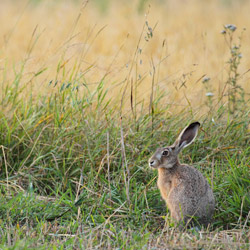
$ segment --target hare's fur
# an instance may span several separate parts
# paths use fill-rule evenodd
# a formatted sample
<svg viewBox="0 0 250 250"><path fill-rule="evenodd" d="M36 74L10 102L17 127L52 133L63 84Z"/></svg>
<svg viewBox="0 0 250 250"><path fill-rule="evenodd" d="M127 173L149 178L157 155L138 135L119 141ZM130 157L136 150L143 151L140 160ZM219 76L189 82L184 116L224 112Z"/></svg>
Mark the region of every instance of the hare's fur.
<svg viewBox="0 0 250 250"><path fill-rule="evenodd" d="M165 201L171 213L171 217L181 226L196 222L201 225L207 226L211 220L214 210L215 203L213 193L207 181L204 177L198 170L191 166L180 164L178 158L178 153L185 147L192 143L196 136L200 124L197 122L191 124L183 130L176 142L171 146L157 149L154 155L150 158L149 163L150 166L158 169L158 180L157 184L162 197Z"/></svg>

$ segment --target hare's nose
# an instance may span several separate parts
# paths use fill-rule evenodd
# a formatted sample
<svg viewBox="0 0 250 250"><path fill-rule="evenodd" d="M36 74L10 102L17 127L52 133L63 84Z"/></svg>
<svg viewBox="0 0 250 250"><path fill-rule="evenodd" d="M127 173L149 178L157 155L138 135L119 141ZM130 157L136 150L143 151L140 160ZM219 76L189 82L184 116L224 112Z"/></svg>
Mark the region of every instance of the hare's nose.
<svg viewBox="0 0 250 250"><path fill-rule="evenodd" d="M151 160L153 161L150 161L150 166L153 166L155 162L155 160Z"/></svg>

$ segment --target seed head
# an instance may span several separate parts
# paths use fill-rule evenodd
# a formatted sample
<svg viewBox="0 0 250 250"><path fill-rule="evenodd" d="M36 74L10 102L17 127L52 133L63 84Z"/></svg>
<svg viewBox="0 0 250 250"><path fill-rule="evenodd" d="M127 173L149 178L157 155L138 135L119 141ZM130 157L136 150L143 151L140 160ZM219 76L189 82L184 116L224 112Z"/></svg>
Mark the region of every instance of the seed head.
<svg viewBox="0 0 250 250"><path fill-rule="evenodd" d="M234 32L237 28L235 25L231 24L228 24L224 26L224 28L229 30L233 32Z"/></svg>

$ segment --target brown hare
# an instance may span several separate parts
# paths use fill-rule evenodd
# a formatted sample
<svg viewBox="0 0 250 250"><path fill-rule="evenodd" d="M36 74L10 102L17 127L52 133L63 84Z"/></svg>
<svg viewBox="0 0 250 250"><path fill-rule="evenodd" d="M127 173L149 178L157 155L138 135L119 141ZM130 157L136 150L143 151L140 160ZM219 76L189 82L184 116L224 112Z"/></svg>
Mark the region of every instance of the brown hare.
<svg viewBox="0 0 250 250"><path fill-rule="evenodd" d="M170 211L171 216L181 229L184 226L197 224L207 226L211 220L214 210L215 202L213 193L207 181L204 177L198 170L191 166L180 164L178 159L178 155L182 149L186 147L192 143L197 135L200 124L199 122L194 122L185 128L181 133L173 145L157 149L153 156L149 160L149 166L158 169L158 179L157 184L162 197L165 201Z"/></svg>

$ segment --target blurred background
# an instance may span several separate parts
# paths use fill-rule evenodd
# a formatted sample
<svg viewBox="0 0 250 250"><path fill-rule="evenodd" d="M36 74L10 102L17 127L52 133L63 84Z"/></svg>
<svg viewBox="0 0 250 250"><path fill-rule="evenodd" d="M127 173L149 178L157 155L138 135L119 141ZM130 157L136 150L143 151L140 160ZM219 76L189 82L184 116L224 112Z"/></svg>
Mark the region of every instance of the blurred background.
<svg viewBox="0 0 250 250"><path fill-rule="evenodd" d="M172 104L174 108L190 105L194 108L205 102L209 98L224 98L224 90L231 73L232 48L236 45L239 60L237 67L237 82L246 92L245 98L249 98L249 77L250 37L249 33L250 21L249 14L250 2L242 0L159 0L152 1L146 0L131 1L126 0L95 0L89 1L71 0L32 0L28 1L20 0L1 0L0 5L0 63L1 77L4 84L12 84L18 72L22 72L20 81L26 89L34 95L51 91L47 85L52 82L60 84L67 82L77 81L93 89L101 80L109 91L107 96L112 97L118 96L126 88L126 84L135 88L138 102L148 102L153 89L159 94L164 93L169 97L163 102ZM224 31L224 25L234 24L236 29Z"/></svg>

